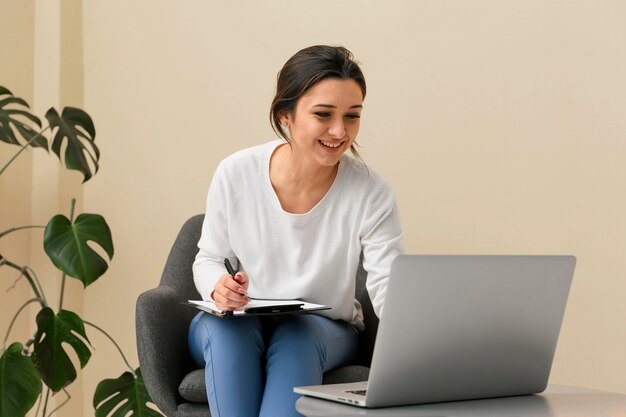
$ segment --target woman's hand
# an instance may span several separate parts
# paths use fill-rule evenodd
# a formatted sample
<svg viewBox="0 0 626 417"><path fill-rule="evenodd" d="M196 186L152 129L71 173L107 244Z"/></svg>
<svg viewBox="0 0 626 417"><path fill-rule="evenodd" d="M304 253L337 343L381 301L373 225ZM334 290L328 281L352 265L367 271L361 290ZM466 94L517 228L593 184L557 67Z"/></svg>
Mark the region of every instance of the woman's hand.
<svg viewBox="0 0 626 417"><path fill-rule="evenodd" d="M247 292L249 283L248 277L245 272L240 271L236 273L234 278L230 274L226 274L220 277L214 288L212 295L213 300L218 308L224 311L230 311L242 307L247 304L249 300L247 296Z"/></svg>

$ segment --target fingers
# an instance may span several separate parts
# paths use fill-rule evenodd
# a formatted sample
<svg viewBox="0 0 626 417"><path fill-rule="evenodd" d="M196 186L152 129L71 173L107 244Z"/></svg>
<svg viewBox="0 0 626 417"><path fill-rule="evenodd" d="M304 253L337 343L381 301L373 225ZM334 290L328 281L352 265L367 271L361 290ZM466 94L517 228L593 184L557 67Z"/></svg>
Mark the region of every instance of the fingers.
<svg viewBox="0 0 626 417"><path fill-rule="evenodd" d="M244 289L247 295L248 285L249 287L249 281L248 277L246 273L242 271L236 273L234 278Z"/></svg>
<svg viewBox="0 0 626 417"><path fill-rule="evenodd" d="M228 274L222 276L216 285L214 290L213 297L218 308L228 311L241 307L247 304L248 300L246 291L247 285L243 286ZM245 278L247 284L247 275Z"/></svg>

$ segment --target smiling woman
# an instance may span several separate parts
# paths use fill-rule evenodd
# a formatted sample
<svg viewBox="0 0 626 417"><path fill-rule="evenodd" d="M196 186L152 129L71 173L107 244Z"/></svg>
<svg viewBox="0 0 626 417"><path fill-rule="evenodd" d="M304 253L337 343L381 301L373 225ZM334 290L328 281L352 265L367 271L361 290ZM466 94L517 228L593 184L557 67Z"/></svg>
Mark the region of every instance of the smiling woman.
<svg viewBox="0 0 626 417"><path fill-rule="evenodd" d="M301 50L287 61L278 75L277 90L270 111L270 118L273 129L283 138L289 142L289 136L285 130L286 124L284 119L287 115L294 114L300 98L312 92L323 93L312 87L322 81L344 81L357 87L360 91L359 98L351 91L354 104L349 108L359 110L345 116L354 119L360 118L360 110L366 94L366 83L362 72L350 51L342 47L313 46ZM311 109L319 118L329 118L333 113L323 109L337 109L332 103L319 102ZM358 157L358 153L351 142L350 147L353 154ZM327 94L332 87L326 86L323 92ZM353 140L358 132L358 122L356 130Z"/></svg>
<svg viewBox="0 0 626 417"><path fill-rule="evenodd" d="M199 366L204 367L209 405L213 415L259 416L296 416L294 386L321 384L323 373L355 361L358 332L364 329L362 307L355 299L355 279L362 253L363 266L368 273L367 286L375 313L381 315L391 262L402 250L400 223L395 197L390 186L358 158L355 146L366 89L363 74L347 49L341 47L315 46L298 51L279 72L276 95L271 107L271 123L281 139L235 153L221 162L212 180L207 199L207 208L194 267L194 283L204 300L213 300L222 311L244 307L250 298L295 299L331 306L331 311L275 319L271 316L222 319L200 312L192 321L189 332L189 344L192 356ZM224 269L224 258L239 268L233 276ZM348 148L357 158L348 156Z"/></svg>

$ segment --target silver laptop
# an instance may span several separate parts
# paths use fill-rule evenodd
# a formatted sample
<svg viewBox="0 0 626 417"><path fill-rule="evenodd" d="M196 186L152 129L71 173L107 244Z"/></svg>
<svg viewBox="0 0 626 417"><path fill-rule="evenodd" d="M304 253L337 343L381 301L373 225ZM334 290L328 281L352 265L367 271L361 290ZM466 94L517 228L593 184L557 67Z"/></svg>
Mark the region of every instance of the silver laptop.
<svg viewBox="0 0 626 417"><path fill-rule="evenodd" d="M364 407L380 407L521 395L541 392L546 388L576 261L574 256L495 256L403 255L396 258L391 269L383 314L380 321L368 380L360 383L311 386L293 388L297 393Z"/></svg>

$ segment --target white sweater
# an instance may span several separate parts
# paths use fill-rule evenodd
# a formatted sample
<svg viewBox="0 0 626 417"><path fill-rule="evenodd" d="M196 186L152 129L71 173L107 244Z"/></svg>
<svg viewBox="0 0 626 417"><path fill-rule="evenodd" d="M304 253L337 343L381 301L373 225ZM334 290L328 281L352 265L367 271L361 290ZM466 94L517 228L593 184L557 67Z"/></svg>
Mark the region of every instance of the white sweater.
<svg viewBox="0 0 626 417"><path fill-rule="evenodd" d="M257 298L280 299L296 299L328 305L333 309L318 313L333 319L341 319L363 330L363 318L361 306L355 298L355 278L362 251L364 268L368 273L366 285L376 314L381 317L390 267L394 258L402 252L402 235L398 209L392 189L381 177L352 157L345 154L341 157L337 175L331 187L319 203L306 214L292 214L283 210L269 179L270 156L283 139L261 145L240 151L224 159L219 165L212 180L207 197L207 207L197 254L193 267L195 285L204 300L208 301L218 279L226 272L223 262L227 256L235 268L245 271L249 277L248 295Z"/></svg>

